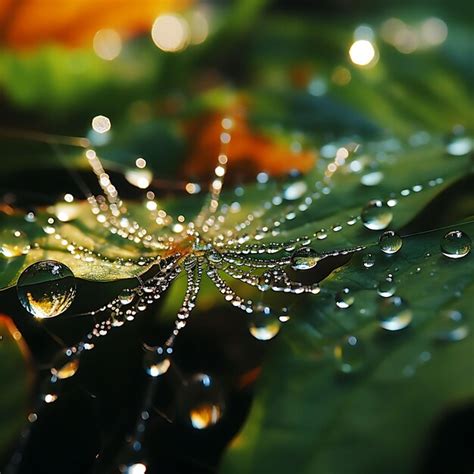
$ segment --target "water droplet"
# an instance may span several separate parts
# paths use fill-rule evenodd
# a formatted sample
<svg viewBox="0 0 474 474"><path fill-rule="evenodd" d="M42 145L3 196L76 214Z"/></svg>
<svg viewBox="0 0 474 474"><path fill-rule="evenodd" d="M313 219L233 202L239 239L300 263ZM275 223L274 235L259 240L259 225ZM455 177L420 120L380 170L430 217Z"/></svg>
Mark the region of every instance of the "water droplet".
<svg viewBox="0 0 474 474"><path fill-rule="evenodd" d="M324 229L320 229L316 234L317 239L319 240L323 240L327 238L327 233Z"/></svg>
<svg viewBox="0 0 474 474"><path fill-rule="evenodd" d="M378 318L380 326L385 329L391 331L397 331L405 328L411 323L413 315L412 311L406 302L400 296L393 296L382 300L381 299L378 310Z"/></svg>
<svg viewBox="0 0 474 474"><path fill-rule="evenodd" d="M27 235L19 230L3 229L0 233L0 254L7 258L11 258L16 257L27 254L30 250L30 246Z"/></svg>
<svg viewBox="0 0 474 474"><path fill-rule="evenodd" d="M459 230L449 231L441 240L440 243L441 252L448 258L456 259L464 257L469 254L471 250L472 244L471 238L465 233Z"/></svg>
<svg viewBox="0 0 474 474"><path fill-rule="evenodd" d="M79 354L69 348L59 352L54 359L52 368L51 369L51 374L61 380L69 378L75 375L75 374L79 368Z"/></svg>
<svg viewBox="0 0 474 474"><path fill-rule="evenodd" d="M157 377L167 372L171 364L168 353L161 347L157 347L151 349L146 352L144 359L144 364L146 373L152 377Z"/></svg>
<svg viewBox="0 0 474 474"><path fill-rule="evenodd" d="M386 278L380 281L377 287L377 291L379 295L385 298L390 297L394 295L396 290L396 286L393 280L393 278L389 277Z"/></svg>
<svg viewBox="0 0 474 474"><path fill-rule="evenodd" d="M135 294L131 289L127 288L126 288L119 294L118 298L120 302L122 305L126 305L130 304L133 300L135 296Z"/></svg>
<svg viewBox="0 0 474 474"><path fill-rule="evenodd" d="M365 227L371 230L380 230L385 229L389 225L392 220L393 216L392 212L388 206L384 202L380 200L372 200L362 209L361 216L362 221Z"/></svg>
<svg viewBox="0 0 474 474"><path fill-rule="evenodd" d="M366 359L366 353L364 345L354 336L353 335L345 337L343 341L335 346L334 351L334 355L338 369L344 373L352 373L361 369L365 363Z"/></svg>
<svg viewBox="0 0 474 474"><path fill-rule="evenodd" d="M469 326L467 325L461 312L456 310L450 309L441 312L437 331L435 337L438 341L447 342L456 342L465 339L469 334Z"/></svg>
<svg viewBox="0 0 474 474"><path fill-rule="evenodd" d="M354 297L351 293L349 289L350 288L344 288L344 289L336 293L335 299L337 308L345 309L351 306L354 302Z"/></svg>
<svg viewBox="0 0 474 474"><path fill-rule="evenodd" d="M119 469L120 473L125 474L145 474L147 470L147 466L144 463L140 462L133 462L135 463L127 464L120 464Z"/></svg>
<svg viewBox="0 0 474 474"><path fill-rule="evenodd" d="M307 184L303 181L298 181L291 184L284 189L283 194L284 199L289 200L294 200L298 199L304 195L304 194L307 190Z"/></svg>
<svg viewBox="0 0 474 474"><path fill-rule="evenodd" d="M222 263L223 259L222 255L218 252L214 250L212 251L210 251L207 255L208 260L212 263L214 264L218 264Z"/></svg>
<svg viewBox="0 0 474 474"><path fill-rule="evenodd" d="M58 395L53 393L42 394L41 398L45 403L49 404L54 402L58 399Z"/></svg>
<svg viewBox="0 0 474 474"><path fill-rule="evenodd" d="M375 171L366 174L361 177L361 183L365 186L369 186L367 187L379 185L378 184L383 180L383 173L379 171Z"/></svg>
<svg viewBox="0 0 474 474"><path fill-rule="evenodd" d="M25 269L20 276L17 283L17 290L19 301L27 311L37 318L50 318L58 316L68 309L75 297L76 291L76 285L74 276L70 269L65 265L59 262L51 260L47 260L35 263Z"/></svg>
<svg viewBox="0 0 474 474"><path fill-rule="evenodd" d="M315 267L321 258L320 254L311 248L307 247L298 249L294 252L291 258L291 265L294 270L307 270Z"/></svg>
<svg viewBox="0 0 474 474"><path fill-rule="evenodd" d="M178 397L178 403L185 419L190 423L192 427L199 430L209 428L217 424L222 417L224 410L224 401L221 390L218 383L208 375L200 373L195 375L183 386L183 390Z"/></svg>
<svg viewBox="0 0 474 474"><path fill-rule="evenodd" d="M447 153L453 156L462 156L466 155L472 151L473 147L473 141L468 137L460 135L454 135L447 141L446 149Z"/></svg>
<svg viewBox="0 0 474 474"><path fill-rule="evenodd" d="M278 318L280 322L285 323L289 321L290 319L290 317L288 313L288 308L285 307L280 310L279 318L278 316Z"/></svg>
<svg viewBox="0 0 474 474"><path fill-rule="evenodd" d="M396 232L392 231L386 231L380 236L379 241L379 246L380 250L386 254L390 255L398 252L401 248L403 243L402 239Z"/></svg>
<svg viewBox="0 0 474 474"><path fill-rule="evenodd" d="M258 305L248 317L249 321L248 322L249 330L253 337L261 341L266 341L275 337L279 332L281 323L279 319L272 311L270 307L262 305Z"/></svg>
<svg viewBox="0 0 474 474"><path fill-rule="evenodd" d="M366 254L365 253L362 259L363 263L363 264L365 268L370 268L374 266L375 264L375 258L373 254L369 253Z"/></svg>

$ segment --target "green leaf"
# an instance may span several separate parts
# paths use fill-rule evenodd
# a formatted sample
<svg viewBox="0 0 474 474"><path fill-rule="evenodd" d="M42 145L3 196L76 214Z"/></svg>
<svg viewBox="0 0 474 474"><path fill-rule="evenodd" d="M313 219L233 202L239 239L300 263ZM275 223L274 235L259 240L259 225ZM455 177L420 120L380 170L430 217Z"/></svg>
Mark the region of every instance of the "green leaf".
<svg viewBox="0 0 474 474"><path fill-rule="evenodd" d="M245 427L232 444L224 459L220 472L227 474L241 472L265 472L282 473L290 471L305 473L319 472L388 473L413 472L432 424L450 407L472 400L474 381L472 374L473 345L470 337L457 341L444 311L459 311L463 318L456 327L462 327L463 334L474 331L473 313L470 301L474 295L474 255L452 261L440 254L439 239L446 233L447 229L408 237L399 253L389 256L375 250L376 263L368 270L357 256L322 283L322 293L308 309L296 313L273 348L265 364L256 399ZM377 316L385 300L376 292L377 284L389 273L393 274L397 295L406 300L414 319L407 328L392 333L379 327ZM337 372L341 365L340 352L348 335L357 338L356 347L348 361L355 370L346 367L346 373ZM349 287L355 301L348 309L339 309L335 304L335 293ZM474 236L473 223L456 227Z"/></svg>

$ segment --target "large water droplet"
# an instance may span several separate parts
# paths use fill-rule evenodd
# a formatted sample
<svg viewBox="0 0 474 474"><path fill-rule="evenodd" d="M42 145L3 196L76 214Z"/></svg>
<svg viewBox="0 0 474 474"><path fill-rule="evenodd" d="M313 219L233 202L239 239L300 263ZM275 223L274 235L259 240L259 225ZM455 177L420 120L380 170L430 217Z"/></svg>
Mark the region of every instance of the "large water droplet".
<svg viewBox="0 0 474 474"><path fill-rule="evenodd" d="M0 254L7 258L11 258L16 257L27 254L30 250L30 246L28 238L25 233L19 230L3 229L0 233Z"/></svg>
<svg viewBox="0 0 474 474"><path fill-rule="evenodd" d="M315 267L321 258L320 254L311 248L307 247L298 249L294 252L291 258L291 265L294 270L307 270Z"/></svg>
<svg viewBox="0 0 474 474"><path fill-rule="evenodd" d="M190 423L193 428L198 429L206 429L218 423L222 416L224 411L224 401L222 393L218 383L208 375L200 373L193 376L183 387L183 389L178 398L178 402L181 411L186 421Z"/></svg>
<svg viewBox="0 0 474 474"><path fill-rule="evenodd" d="M72 303L75 297L76 291L76 284L74 276L71 270L65 265L59 262L51 260L48 260L35 263L25 269L20 276L17 283L17 290L19 301L27 311L37 318L51 318L59 315L66 311Z"/></svg>
<svg viewBox="0 0 474 474"><path fill-rule="evenodd" d="M273 313L270 307L262 305L258 305L248 317L248 325L250 333L258 340L265 341L272 339L277 335L280 329L281 323L277 315Z"/></svg>
<svg viewBox="0 0 474 474"><path fill-rule="evenodd" d="M167 372L171 364L168 353L161 347L151 348L151 349L147 351L144 357L144 364L146 373L152 377L157 377Z"/></svg>
<svg viewBox="0 0 474 474"><path fill-rule="evenodd" d="M69 348L59 352L56 356L53 361L53 365L51 369L51 374L60 379L66 379L74 376L79 368L79 354L71 349Z"/></svg>
<svg viewBox="0 0 474 474"><path fill-rule="evenodd" d="M472 247L472 243L471 239L467 234L462 231L458 230L448 232L441 240L440 243L441 252L448 258L456 259L464 257L470 253Z"/></svg>
<svg viewBox="0 0 474 474"><path fill-rule="evenodd" d="M345 309L351 306L354 302L354 297L350 291L349 288L345 288L337 293L336 292L335 301L338 308Z"/></svg>
<svg viewBox="0 0 474 474"><path fill-rule="evenodd" d="M390 297L394 295L396 290L396 286L392 277L388 277L380 281L377 287L377 291L379 295L385 298Z"/></svg>
<svg viewBox="0 0 474 474"><path fill-rule="evenodd" d="M456 342L465 339L469 334L469 327L466 323L462 314L460 311L450 309L441 312L438 323L438 329L435 336L437 340L444 342Z"/></svg>
<svg viewBox="0 0 474 474"><path fill-rule="evenodd" d="M400 296L393 296L384 299L380 302L378 310L378 318L380 326L385 329L391 331L397 331L406 327L411 323L413 315L409 306Z"/></svg>
<svg viewBox="0 0 474 474"><path fill-rule="evenodd" d="M392 220L393 216L391 209L381 200L371 200L362 210L361 214L361 218L363 223L365 227L371 230L380 230L384 229L389 225Z"/></svg>
<svg viewBox="0 0 474 474"><path fill-rule="evenodd" d="M386 231L380 236L379 243L379 247L381 251L388 255L396 253L401 249L403 243L402 239L396 232L392 231Z"/></svg>
<svg viewBox="0 0 474 474"><path fill-rule="evenodd" d="M343 341L335 346L334 351L334 355L338 369L344 373L351 373L360 370L366 362L366 352L363 345L355 336L351 335L346 337Z"/></svg>

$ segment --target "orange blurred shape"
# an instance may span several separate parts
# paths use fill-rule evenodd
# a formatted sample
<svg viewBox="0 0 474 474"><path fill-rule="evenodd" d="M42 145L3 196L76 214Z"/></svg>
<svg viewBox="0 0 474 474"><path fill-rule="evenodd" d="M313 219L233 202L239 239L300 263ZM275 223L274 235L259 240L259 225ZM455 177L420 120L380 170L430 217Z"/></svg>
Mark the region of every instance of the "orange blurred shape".
<svg viewBox="0 0 474 474"><path fill-rule="evenodd" d="M255 131L251 130L244 116L240 115L236 116L229 114L233 121L233 126L230 131L231 140L227 147L228 163L228 171L232 179L233 174L245 179L254 179L258 172L263 171L274 177L280 177L286 175L291 171L296 170L305 173L313 167L316 159L316 154L312 151L293 152L288 143L279 143ZM184 166L185 176L199 179L205 179L212 175L220 149L219 137L222 131L222 114L213 114L204 118L200 117L191 123L186 130L192 149L189 157Z"/></svg>
<svg viewBox="0 0 474 474"><path fill-rule="evenodd" d="M3 45L19 49L30 49L46 43L60 43L69 47L86 46L92 46L92 41L95 34L99 29L110 28L116 30L122 37L126 38L150 30L154 20L161 13L180 10L192 4L193 0L0 0L0 40Z"/></svg>
<svg viewBox="0 0 474 474"><path fill-rule="evenodd" d="M24 340L22 335L13 322L11 318L5 315L0 313L0 343L14 344L22 355L23 358L29 365L31 361L31 355L29 350Z"/></svg>
<svg viewBox="0 0 474 474"><path fill-rule="evenodd" d="M238 383L238 387L241 389L245 388L250 385L251 385L256 382L260 375L262 370L261 366L258 366L246 372L239 377Z"/></svg>

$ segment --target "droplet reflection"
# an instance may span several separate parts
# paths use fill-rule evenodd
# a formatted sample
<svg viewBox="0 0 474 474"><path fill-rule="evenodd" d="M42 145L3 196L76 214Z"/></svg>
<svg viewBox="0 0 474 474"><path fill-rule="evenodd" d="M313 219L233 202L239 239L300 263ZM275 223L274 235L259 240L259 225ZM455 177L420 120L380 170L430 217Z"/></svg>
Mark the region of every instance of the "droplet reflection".
<svg viewBox="0 0 474 474"><path fill-rule="evenodd" d="M76 293L76 284L74 276L71 270L65 265L59 262L51 260L37 262L26 268L20 276L17 283L17 293L20 302L25 309L34 316L38 318L50 318L58 316L67 310L74 300Z"/></svg>

